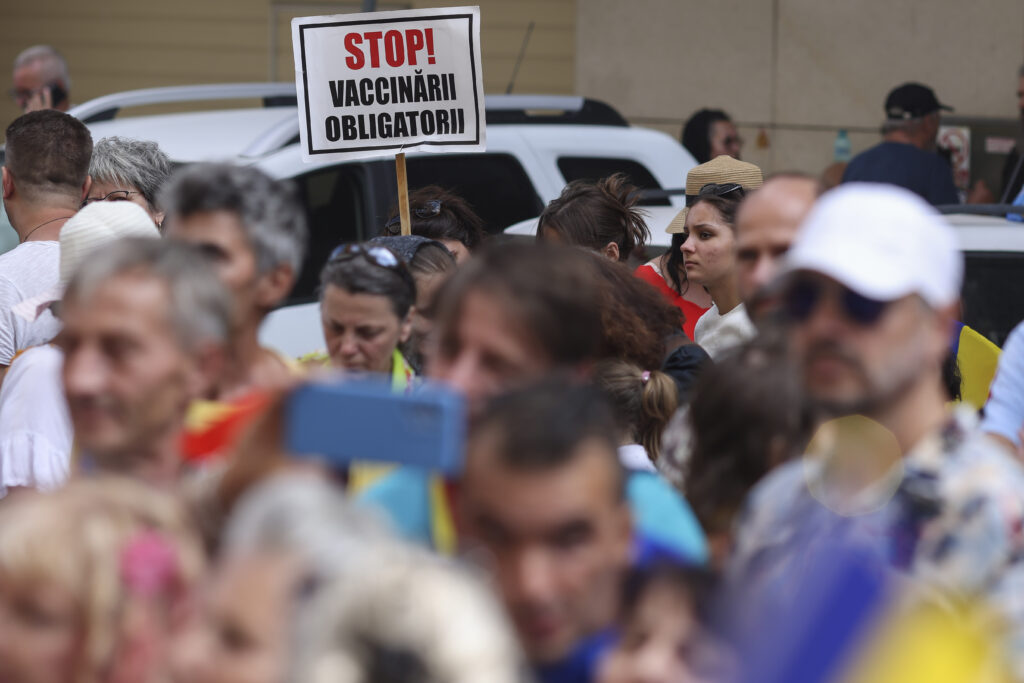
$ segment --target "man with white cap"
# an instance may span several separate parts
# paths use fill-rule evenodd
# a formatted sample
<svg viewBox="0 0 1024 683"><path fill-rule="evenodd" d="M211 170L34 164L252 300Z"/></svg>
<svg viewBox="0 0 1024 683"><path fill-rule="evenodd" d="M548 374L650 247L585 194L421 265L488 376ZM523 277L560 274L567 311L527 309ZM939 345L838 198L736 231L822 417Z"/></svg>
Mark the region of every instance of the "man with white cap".
<svg viewBox="0 0 1024 683"><path fill-rule="evenodd" d="M60 377L64 354L50 343L29 348L16 356L0 390L0 497L12 488L27 487L48 490L60 486L68 476L72 437L71 425ZM63 291L75 270L96 249L129 237L160 238L157 229L145 211L130 202L101 202L86 207L66 222L60 233L59 285L42 294L28 299L13 307L13 312L30 323L61 299Z"/></svg>
<svg viewBox="0 0 1024 683"><path fill-rule="evenodd" d="M739 585L771 586L796 581L809 555L825 543L847 543L863 549L916 586L947 597L984 599L1004 616L1012 634L1008 640L1019 671L1024 668L1024 580L1024 471L1012 458L978 431L973 410L948 411L941 373L957 311L964 266L953 229L921 199L898 187L851 183L825 195L808 216L784 265L781 300L788 320L787 337L808 398L830 419L808 450L819 455L781 467L760 483L749 497L730 571Z"/></svg>

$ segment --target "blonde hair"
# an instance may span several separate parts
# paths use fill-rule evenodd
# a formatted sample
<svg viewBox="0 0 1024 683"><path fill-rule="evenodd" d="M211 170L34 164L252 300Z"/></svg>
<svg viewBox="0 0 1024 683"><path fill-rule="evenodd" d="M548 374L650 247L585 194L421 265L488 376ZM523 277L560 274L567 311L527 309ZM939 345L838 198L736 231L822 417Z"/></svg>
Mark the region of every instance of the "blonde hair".
<svg viewBox="0 0 1024 683"><path fill-rule="evenodd" d="M132 571L125 556L139 539L158 539L161 549L170 550L172 585L162 585L148 594L170 602L193 586L202 573L204 560L199 540L182 506L172 497L125 478L111 476L77 481L54 493L29 492L17 495L0 506L0 573L17 581L54 584L68 591L76 599L83 630L83 659L76 668L78 682L97 682L110 666L125 632L124 617L136 591L126 573Z"/></svg>
<svg viewBox="0 0 1024 683"><path fill-rule="evenodd" d="M635 442L643 445L652 462L657 462L660 455L662 433L678 407L678 392L674 379L659 370L645 371L637 365L623 360L612 359L597 363L594 374L594 382L610 399L622 430L631 436Z"/></svg>

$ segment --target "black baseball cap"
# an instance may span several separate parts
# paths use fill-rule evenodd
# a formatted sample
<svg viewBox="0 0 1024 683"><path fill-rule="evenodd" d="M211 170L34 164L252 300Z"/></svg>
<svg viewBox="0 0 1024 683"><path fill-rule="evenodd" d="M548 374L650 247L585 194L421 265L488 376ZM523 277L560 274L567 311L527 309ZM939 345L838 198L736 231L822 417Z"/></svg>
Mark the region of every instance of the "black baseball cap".
<svg viewBox="0 0 1024 683"><path fill-rule="evenodd" d="M919 83L906 83L892 90L886 99L885 108L888 120L901 120L918 118L939 110L953 111L952 107L940 103L932 89Z"/></svg>

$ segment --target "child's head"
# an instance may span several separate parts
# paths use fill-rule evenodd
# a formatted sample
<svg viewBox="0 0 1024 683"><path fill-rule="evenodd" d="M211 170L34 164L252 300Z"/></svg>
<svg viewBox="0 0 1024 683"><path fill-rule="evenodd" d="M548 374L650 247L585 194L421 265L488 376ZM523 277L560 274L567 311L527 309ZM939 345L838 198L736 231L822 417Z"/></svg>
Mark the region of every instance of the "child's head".
<svg viewBox="0 0 1024 683"><path fill-rule="evenodd" d="M624 443L638 443L643 445L652 461L656 463L660 454L662 432L677 409L678 397L675 382L667 375L657 370L646 371L632 363L618 359L601 361L594 369L594 384L605 393L612 403Z"/></svg>
<svg viewBox="0 0 1024 683"><path fill-rule="evenodd" d="M599 683L672 683L720 680L719 675L728 664L728 657L721 643L708 628L710 607L714 584L714 577L705 570L671 564L661 564L637 570L627 578L620 621L620 638L616 646L601 664Z"/></svg>
<svg viewBox="0 0 1024 683"><path fill-rule="evenodd" d="M73 483L56 493L21 493L0 505L0 680L40 683L69 683L128 680L144 682L160 674L167 654L169 636L186 621L191 592L203 569L202 549L183 509L170 497L123 478L104 478Z"/></svg>

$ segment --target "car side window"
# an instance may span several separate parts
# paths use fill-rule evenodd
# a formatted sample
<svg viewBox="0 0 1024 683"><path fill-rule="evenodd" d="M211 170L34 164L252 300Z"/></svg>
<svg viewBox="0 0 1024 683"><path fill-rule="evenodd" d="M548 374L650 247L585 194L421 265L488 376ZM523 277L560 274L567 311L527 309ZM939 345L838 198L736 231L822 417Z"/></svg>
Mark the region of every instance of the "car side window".
<svg viewBox="0 0 1024 683"><path fill-rule="evenodd" d="M663 189L655 177L643 164L633 159L602 157L580 157L564 156L558 158L557 165L567 183L577 180L595 181L617 173L624 173L629 179L631 183L642 189ZM646 206L671 206L669 198L643 198L638 204Z"/></svg>
<svg viewBox="0 0 1024 683"><path fill-rule="evenodd" d="M309 234L302 270L287 303L291 304L315 300L320 273L330 253L340 243L358 241L364 238L362 226L366 223L365 171L360 164L343 164L301 175L294 179L301 201L305 207Z"/></svg>
<svg viewBox="0 0 1024 683"><path fill-rule="evenodd" d="M1016 252L966 252L965 257L965 274L962 295L964 323L971 327L1002 348L1009 333L1017 323L1024 319L1024 280L1019 276L1024 269L1024 255Z"/></svg>
<svg viewBox="0 0 1024 683"><path fill-rule="evenodd" d="M543 204L525 170L514 156L507 154L483 153L485 154L428 155L409 158L407 162L409 192L428 185L438 185L457 194L467 201L482 220L488 233L499 233L511 224L537 215L543 210Z"/></svg>

